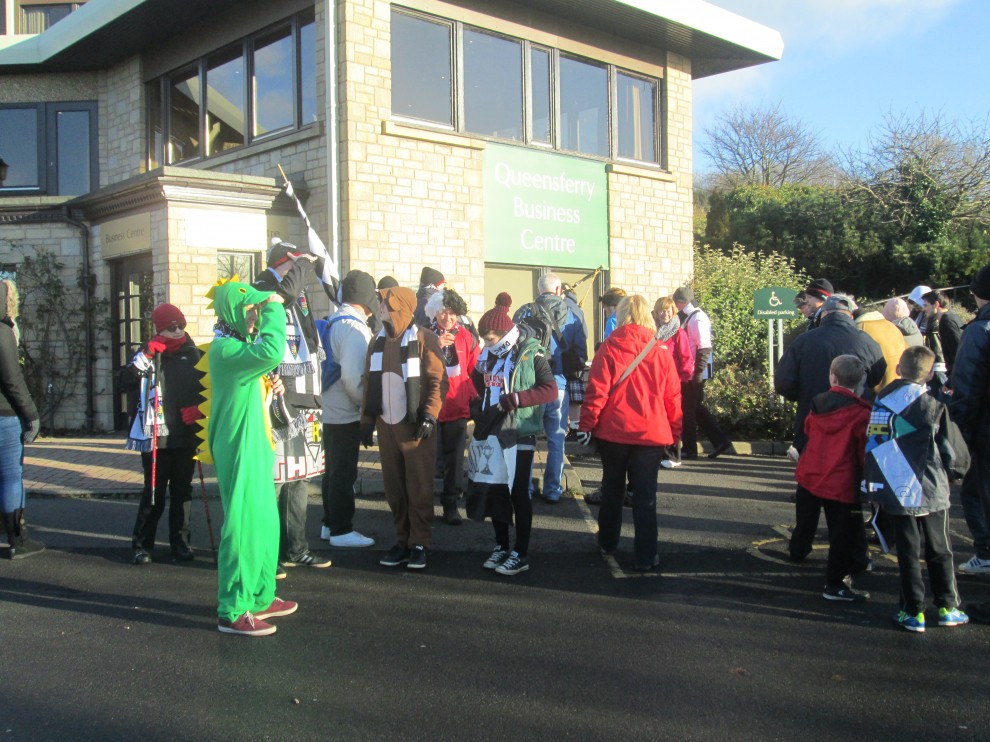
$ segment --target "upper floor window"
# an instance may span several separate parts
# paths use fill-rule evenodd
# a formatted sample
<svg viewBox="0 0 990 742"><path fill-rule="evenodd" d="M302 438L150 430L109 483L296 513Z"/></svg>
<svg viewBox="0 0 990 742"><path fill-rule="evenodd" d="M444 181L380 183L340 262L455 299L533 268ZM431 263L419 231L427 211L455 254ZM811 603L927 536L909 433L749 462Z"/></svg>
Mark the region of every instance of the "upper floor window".
<svg viewBox="0 0 990 742"><path fill-rule="evenodd" d="M0 105L0 158L6 165L5 177L0 182L0 193L63 195L73 196L88 193L98 184L96 102L64 102L66 103L10 104Z"/></svg>
<svg viewBox="0 0 990 742"><path fill-rule="evenodd" d="M272 134L305 126L316 121L316 60L314 11L310 10L196 61L182 69L151 82L148 89L148 131L149 168L209 157L252 143Z"/></svg>
<svg viewBox="0 0 990 742"><path fill-rule="evenodd" d="M659 164L660 119L659 79L623 71L612 65L571 55L523 40L393 6L391 15L392 115L419 120L462 132L600 157Z"/></svg>
<svg viewBox="0 0 990 742"><path fill-rule="evenodd" d="M17 24L17 34L37 34L41 33L85 4L86 0L80 0L76 2L53 2L49 0L15 0Z"/></svg>

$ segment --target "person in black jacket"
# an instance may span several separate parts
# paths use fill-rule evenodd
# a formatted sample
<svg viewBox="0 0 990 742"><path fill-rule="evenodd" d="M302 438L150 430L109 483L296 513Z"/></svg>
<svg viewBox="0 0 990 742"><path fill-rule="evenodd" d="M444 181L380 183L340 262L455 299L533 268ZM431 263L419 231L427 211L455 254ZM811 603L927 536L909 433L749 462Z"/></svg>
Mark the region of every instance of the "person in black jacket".
<svg viewBox="0 0 990 742"><path fill-rule="evenodd" d="M922 295L924 313L927 318L927 331L924 338L925 345L936 354L935 372L939 387L943 386L951 375L952 368L962 335L962 326L960 318L951 309L952 301L943 291L934 290Z"/></svg>
<svg viewBox="0 0 990 742"><path fill-rule="evenodd" d="M144 486L132 535L132 564L151 564L158 523L164 511L167 491L171 499L169 510L169 541L173 558L180 561L192 561L195 555L189 544L189 522L196 448L198 444L197 422L202 416L198 406L201 401L201 373L195 367L202 354L185 330L186 320L180 309L165 302L154 309L152 319L157 334L142 347L121 371L121 390L128 391L139 389L138 404L126 447L140 452L144 471Z"/></svg>
<svg viewBox="0 0 990 742"><path fill-rule="evenodd" d="M853 304L846 295L838 294L826 300L823 306L820 326L797 337L781 358L774 372L774 385L778 394L798 404L794 430L794 444L798 451L803 451L808 439L804 432L804 423L814 397L829 389L829 370L832 360L840 355L854 355L862 361L866 369L866 388L871 389L882 380L886 369L886 362L878 343L856 327L851 311Z"/></svg>
<svg viewBox="0 0 990 742"><path fill-rule="evenodd" d="M29 393L19 364L17 347L19 338L16 325L18 299L15 284L7 279L0 281L0 511L9 546L7 556L11 559L19 559L44 551L44 544L28 538L24 517L25 495L23 483L23 467L24 445L33 442L40 431L40 420L37 408Z"/></svg>

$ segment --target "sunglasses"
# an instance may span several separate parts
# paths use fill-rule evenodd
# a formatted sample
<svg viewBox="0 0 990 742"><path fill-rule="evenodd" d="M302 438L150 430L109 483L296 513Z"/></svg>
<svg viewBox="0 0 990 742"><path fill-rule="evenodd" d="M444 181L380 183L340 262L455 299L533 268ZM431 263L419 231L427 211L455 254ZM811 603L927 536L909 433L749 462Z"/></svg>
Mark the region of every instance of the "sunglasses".
<svg viewBox="0 0 990 742"><path fill-rule="evenodd" d="M171 332L184 331L186 327L186 323L173 322L164 329Z"/></svg>

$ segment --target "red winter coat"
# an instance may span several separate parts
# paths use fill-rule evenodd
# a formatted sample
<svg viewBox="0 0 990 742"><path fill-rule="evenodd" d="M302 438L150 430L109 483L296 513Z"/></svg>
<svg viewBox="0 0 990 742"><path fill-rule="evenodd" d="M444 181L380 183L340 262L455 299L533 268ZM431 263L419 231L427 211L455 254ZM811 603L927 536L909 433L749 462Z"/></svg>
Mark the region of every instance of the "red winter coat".
<svg viewBox="0 0 990 742"><path fill-rule="evenodd" d="M459 325L453 346L457 354L459 373L452 367L446 366L449 385L438 419L440 423L470 418L470 402L477 394L471 379L471 372L476 366L481 347L471 331Z"/></svg>
<svg viewBox="0 0 990 742"><path fill-rule="evenodd" d="M694 372L694 357L688 336L684 329L680 327L673 337L666 341L666 344L671 351L675 365L679 378L682 383L690 381Z"/></svg>
<svg viewBox="0 0 990 742"><path fill-rule="evenodd" d="M654 335L642 325L628 324L617 328L599 348L592 362L581 411L579 430L593 432L595 437L606 441L630 445L670 445L680 437L682 427L680 382L669 348L659 341L620 386L612 392L613 386Z"/></svg>
<svg viewBox="0 0 990 742"><path fill-rule="evenodd" d="M833 387L813 398L810 412L805 420L805 432L809 440L800 457L794 478L799 485L818 497L846 503L855 503L865 461L867 429L871 411L871 405L844 387Z"/></svg>

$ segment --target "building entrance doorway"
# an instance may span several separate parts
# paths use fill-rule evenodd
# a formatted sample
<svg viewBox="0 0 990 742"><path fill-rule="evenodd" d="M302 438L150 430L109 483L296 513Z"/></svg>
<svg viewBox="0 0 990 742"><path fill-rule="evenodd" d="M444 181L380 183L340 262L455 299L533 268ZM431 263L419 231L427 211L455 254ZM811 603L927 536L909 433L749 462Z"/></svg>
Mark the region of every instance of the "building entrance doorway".
<svg viewBox="0 0 990 742"><path fill-rule="evenodd" d="M114 382L114 430L126 430L130 422L129 418L134 406L134 395L121 392L117 382L121 368L127 364L142 341L153 337L151 315L155 305L151 254L146 254L113 261L111 269L112 295L111 319L112 323L112 370Z"/></svg>

